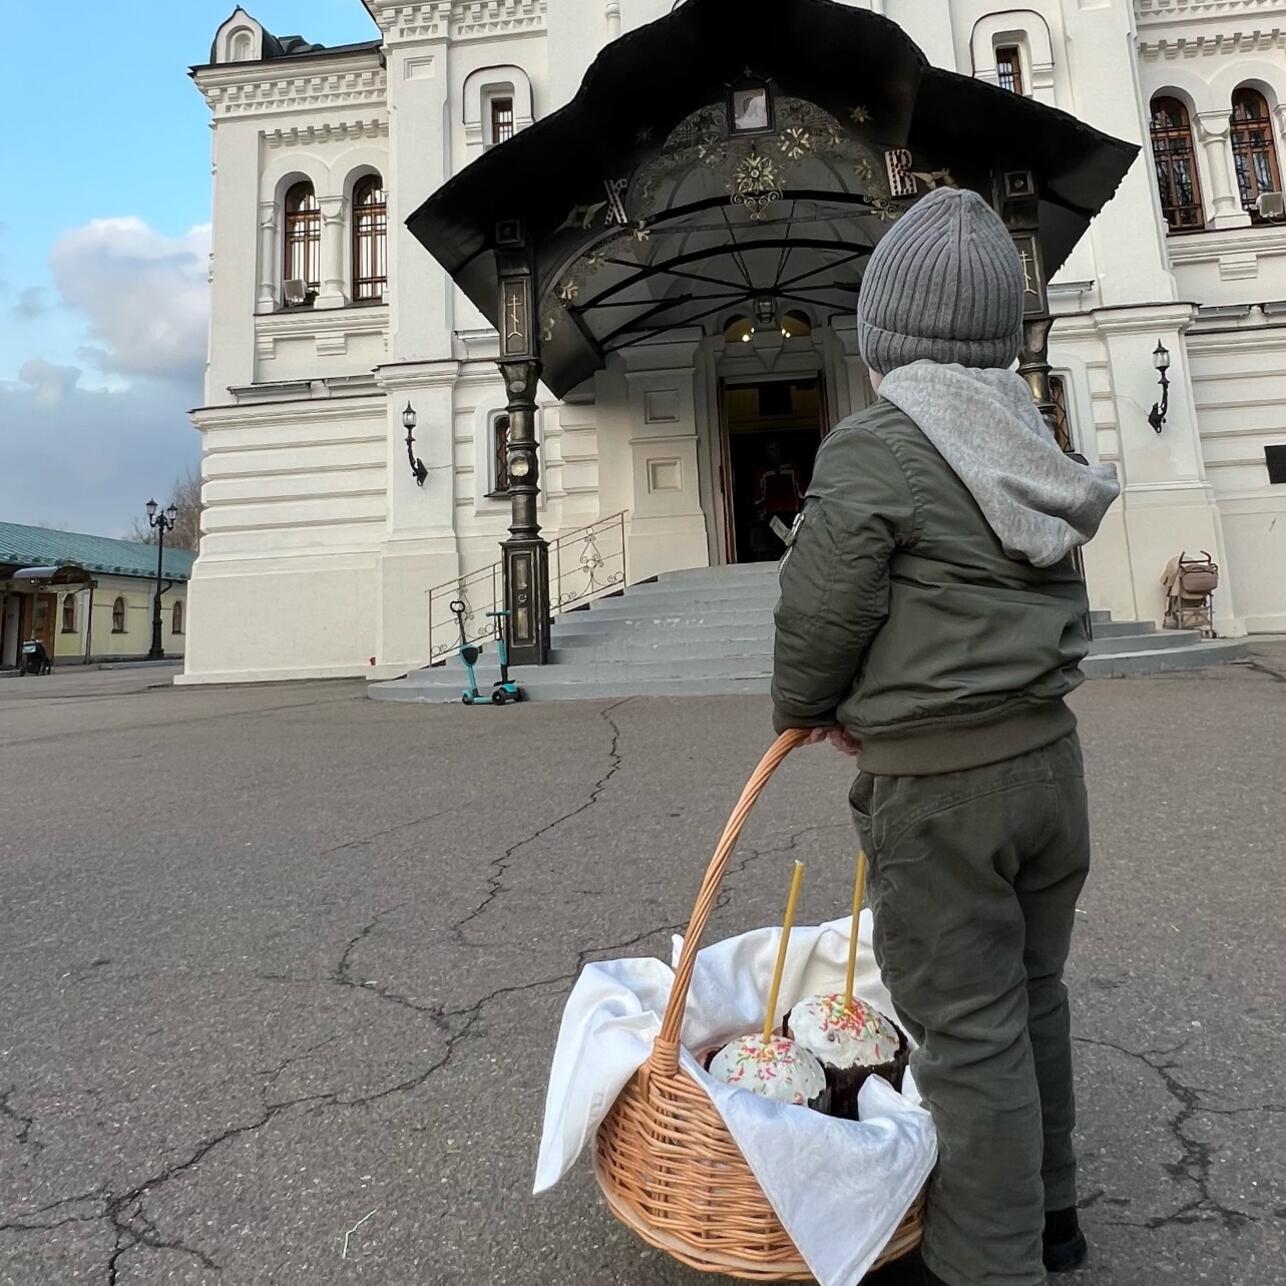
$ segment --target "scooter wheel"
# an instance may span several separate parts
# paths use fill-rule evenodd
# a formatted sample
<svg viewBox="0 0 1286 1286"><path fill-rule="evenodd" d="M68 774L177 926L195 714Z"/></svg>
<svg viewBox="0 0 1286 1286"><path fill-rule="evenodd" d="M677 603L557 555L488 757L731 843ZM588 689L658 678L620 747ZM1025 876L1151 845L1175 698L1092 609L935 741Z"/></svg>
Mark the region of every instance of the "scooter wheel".
<svg viewBox="0 0 1286 1286"><path fill-rule="evenodd" d="M472 697L467 693L463 693L461 699L462 703L468 706L473 704Z"/></svg>
<svg viewBox="0 0 1286 1286"><path fill-rule="evenodd" d="M491 699L493 704L500 706L505 705L508 698L507 693L502 689L498 689L493 691Z"/></svg>
<svg viewBox="0 0 1286 1286"><path fill-rule="evenodd" d="M519 688L514 694L513 699L516 703L524 701L526 699L523 690Z"/></svg>

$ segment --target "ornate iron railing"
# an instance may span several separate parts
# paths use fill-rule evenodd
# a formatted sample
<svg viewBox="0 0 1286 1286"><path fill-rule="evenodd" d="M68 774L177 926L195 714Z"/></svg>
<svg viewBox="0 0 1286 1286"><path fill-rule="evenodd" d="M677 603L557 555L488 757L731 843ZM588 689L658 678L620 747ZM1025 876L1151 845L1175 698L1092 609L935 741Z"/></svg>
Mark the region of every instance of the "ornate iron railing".
<svg viewBox="0 0 1286 1286"><path fill-rule="evenodd" d="M551 543L549 552L551 613L556 614L578 604L621 589L626 581L625 512L620 512L564 534Z"/></svg>
<svg viewBox="0 0 1286 1286"><path fill-rule="evenodd" d="M625 514L624 510L558 536L549 546L551 616L620 589L626 584ZM461 617L466 642L473 643L498 636L500 620L487 616L503 603L502 563L497 562L428 590L429 644L429 664L436 664L455 651L460 643L460 625L450 607L457 601L465 606Z"/></svg>
<svg viewBox="0 0 1286 1286"><path fill-rule="evenodd" d="M495 610L502 597L501 563L494 563L428 591L429 641L429 664L437 663L457 648L461 641L461 624L463 628L465 642L472 643L496 636L499 622L486 614ZM458 601L465 606L459 622L452 610L452 604Z"/></svg>

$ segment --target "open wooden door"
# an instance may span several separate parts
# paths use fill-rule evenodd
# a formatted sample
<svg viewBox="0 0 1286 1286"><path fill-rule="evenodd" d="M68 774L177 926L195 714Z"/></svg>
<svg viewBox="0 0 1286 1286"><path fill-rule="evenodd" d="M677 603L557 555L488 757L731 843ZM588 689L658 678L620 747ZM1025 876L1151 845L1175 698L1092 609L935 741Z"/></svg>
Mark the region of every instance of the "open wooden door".
<svg viewBox="0 0 1286 1286"><path fill-rule="evenodd" d="M44 646L51 660L54 656L57 600L57 595L50 593L35 593L34 598L30 635L25 636L40 641Z"/></svg>

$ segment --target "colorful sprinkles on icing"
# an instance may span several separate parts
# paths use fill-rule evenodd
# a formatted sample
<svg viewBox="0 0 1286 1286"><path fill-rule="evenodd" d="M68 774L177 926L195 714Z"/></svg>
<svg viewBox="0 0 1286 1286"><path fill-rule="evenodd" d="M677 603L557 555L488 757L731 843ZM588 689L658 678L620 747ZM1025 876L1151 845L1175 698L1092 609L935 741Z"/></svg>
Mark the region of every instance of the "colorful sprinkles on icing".
<svg viewBox="0 0 1286 1286"><path fill-rule="evenodd" d="M711 1074L728 1084L781 1101L805 1104L821 1092L825 1084L822 1068L810 1053L788 1038L775 1035L765 1043L761 1035L748 1035L730 1043L716 1055L710 1066Z"/></svg>
<svg viewBox="0 0 1286 1286"><path fill-rule="evenodd" d="M801 1045L833 1067L878 1066L896 1059L901 1046L899 1034L890 1021L869 1005L855 997L850 1005L846 1005L843 993L831 993L812 997L793 1008L790 1018L792 1035Z"/></svg>

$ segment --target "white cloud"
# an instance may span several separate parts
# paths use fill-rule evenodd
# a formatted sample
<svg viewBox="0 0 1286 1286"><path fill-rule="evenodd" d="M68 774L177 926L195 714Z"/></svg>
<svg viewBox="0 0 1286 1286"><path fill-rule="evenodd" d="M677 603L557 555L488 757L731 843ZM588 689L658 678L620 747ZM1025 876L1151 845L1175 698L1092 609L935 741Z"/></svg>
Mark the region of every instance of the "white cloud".
<svg viewBox="0 0 1286 1286"><path fill-rule="evenodd" d="M81 373L80 368L53 364L42 358L33 358L25 362L19 370L19 379L30 388L34 403L37 407L48 408L59 407L77 384Z"/></svg>
<svg viewBox="0 0 1286 1286"><path fill-rule="evenodd" d="M62 236L51 248L50 262L55 282L65 304L84 315L96 346L89 355L104 371L126 377L134 376L192 383L199 375L205 363L208 320L208 281L209 225L200 225L178 239L164 236L138 217L96 219Z"/></svg>
<svg viewBox="0 0 1286 1286"><path fill-rule="evenodd" d="M49 260L56 292L29 287L8 300L6 344L14 360L25 356L16 380L0 381L0 518L111 535L124 535L150 495L168 495L175 479L199 459L200 443L186 412L201 401L201 379L206 357L209 226L200 226L177 238L166 237L139 217L96 219L61 236L51 248ZM14 340L29 339L36 352L13 352Z"/></svg>

